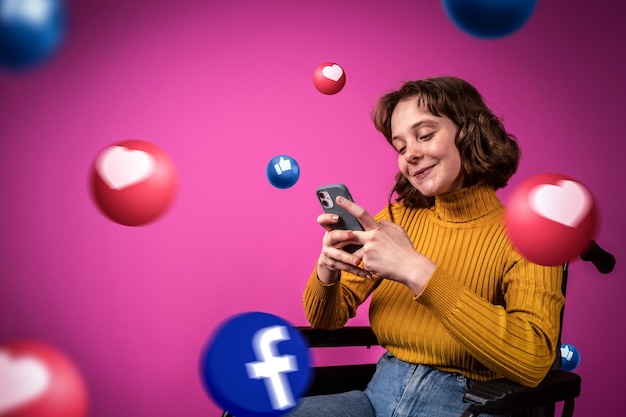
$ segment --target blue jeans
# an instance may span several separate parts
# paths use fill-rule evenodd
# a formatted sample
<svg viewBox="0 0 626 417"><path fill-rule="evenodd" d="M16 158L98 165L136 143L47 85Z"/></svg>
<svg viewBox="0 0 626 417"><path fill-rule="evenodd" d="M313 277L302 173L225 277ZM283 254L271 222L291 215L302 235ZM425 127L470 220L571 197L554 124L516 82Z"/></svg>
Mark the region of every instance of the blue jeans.
<svg viewBox="0 0 626 417"><path fill-rule="evenodd" d="M346 393L308 397L302 398L297 408L287 415L291 417L459 417L469 405L462 401L463 395L474 382L461 375L439 371L431 367L403 362L387 352L379 359L376 371L365 391L351 391Z"/></svg>

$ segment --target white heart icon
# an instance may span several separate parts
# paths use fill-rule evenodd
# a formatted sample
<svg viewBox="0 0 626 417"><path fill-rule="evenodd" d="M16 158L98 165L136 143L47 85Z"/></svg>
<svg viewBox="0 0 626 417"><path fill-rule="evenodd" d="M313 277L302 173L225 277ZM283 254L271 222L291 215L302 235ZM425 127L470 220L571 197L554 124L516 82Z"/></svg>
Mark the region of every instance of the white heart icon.
<svg viewBox="0 0 626 417"><path fill-rule="evenodd" d="M28 403L40 396L48 387L50 380L50 376L45 365L37 359L33 357L26 358L12 359L7 351L0 350L0 416L10 410Z"/></svg>
<svg viewBox="0 0 626 417"><path fill-rule="evenodd" d="M119 190L143 181L150 177L156 169L156 162L152 156L148 153L143 151L130 149L120 146L113 146L103 151L96 160L96 168L101 177L111 189Z"/></svg>
<svg viewBox="0 0 626 417"><path fill-rule="evenodd" d="M574 228L583 220L591 207L592 203L592 199L586 188L577 182L568 180L560 180L555 185L549 184L540 185L532 189L529 194L529 205L535 212L543 217L558 223Z"/></svg>
<svg viewBox="0 0 626 417"><path fill-rule="evenodd" d="M339 65L335 64L331 65L333 66L325 66L322 70L322 75L327 78L335 82L339 80L343 74L343 70Z"/></svg>

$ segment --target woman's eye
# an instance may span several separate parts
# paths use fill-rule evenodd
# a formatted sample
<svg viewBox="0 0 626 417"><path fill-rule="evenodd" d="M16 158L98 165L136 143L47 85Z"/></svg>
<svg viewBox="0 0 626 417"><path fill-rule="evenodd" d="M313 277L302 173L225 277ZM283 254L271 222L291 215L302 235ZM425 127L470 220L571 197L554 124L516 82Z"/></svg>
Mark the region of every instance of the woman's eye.
<svg viewBox="0 0 626 417"><path fill-rule="evenodd" d="M397 151L399 154L403 154L405 152L406 148L407 147L400 147L402 148L398 148Z"/></svg>
<svg viewBox="0 0 626 417"><path fill-rule="evenodd" d="M426 134L419 137L419 140L424 141L426 141L432 138L434 134L434 132L432 132L427 134Z"/></svg>

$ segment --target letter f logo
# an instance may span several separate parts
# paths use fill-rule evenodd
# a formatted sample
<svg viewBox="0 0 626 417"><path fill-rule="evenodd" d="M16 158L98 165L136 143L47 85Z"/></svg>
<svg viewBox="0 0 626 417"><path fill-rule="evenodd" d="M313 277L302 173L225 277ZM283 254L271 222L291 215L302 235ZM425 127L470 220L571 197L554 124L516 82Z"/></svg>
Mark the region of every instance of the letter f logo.
<svg viewBox="0 0 626 417"><path fill-rule="evenodd" d="M284 374L298 370L296 359L295 355L285 355L279 356L276 348L276 344L281 341L290 340L287 328L284 326L277 325L260 329L255 333L252 343L256 356L258 362L250 362L245 364L249 378L259 379L264 378L267 391L274 409L281 410L289 408L295 405L295 401L288 381Z"/></svg>
<svg viewBox="0 0 626 417"><path fill-rule="evenodd" d="M208 341L201 357L201 373L206 391L221 408L236 416L279 417L287 414L297 406L298 399L310 385L312 370L310 366L310 353L306 339L292 324L277 316L261 312L249 312L239 314L227 320Z"/></svg>

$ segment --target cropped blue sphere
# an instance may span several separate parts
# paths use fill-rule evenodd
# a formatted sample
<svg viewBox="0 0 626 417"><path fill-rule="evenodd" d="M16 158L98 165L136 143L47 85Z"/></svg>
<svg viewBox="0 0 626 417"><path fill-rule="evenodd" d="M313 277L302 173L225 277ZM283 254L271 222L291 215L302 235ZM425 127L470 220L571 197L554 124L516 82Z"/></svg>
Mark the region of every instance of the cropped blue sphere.
<svg viewBox="0 0 626 417"><path fill-rule="evenodd" d="M296 160L287 155L279 155L270 160L266 168L266 175L269 182L275 187L281 189L289 188L296 184L300 175L300 169Z"/></svg>
<svg viewBox="0 0 626 417"><path fill-rule="evenodd" d="M532 15L536 7L537 0L441 0L445 11L455 25L465 32L476 37L489 39L505 37L517 31L526 24Z"/></svg>
<svg viewBox="0 0 626 417"><path fill-rule="evenodd" d="M65 6L62 0L0 0L0 67L10 70L21 70L33 67L43 62L49 58L57 51L65 36L67 25L67 15Z"/></svg>
<svg viewBox="0 0 626 417"><path fill-rule="evenodd" d="M562 344L560 349L561 355L561 369L569 371L573 371L579 366L581 358L578 349L574 346L570 344Z"/></svg>

